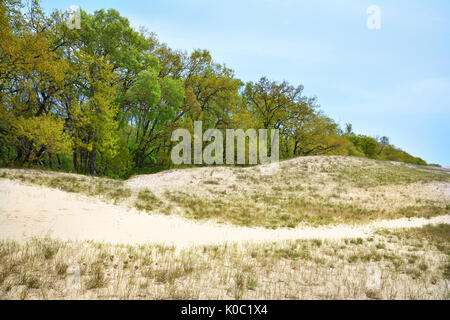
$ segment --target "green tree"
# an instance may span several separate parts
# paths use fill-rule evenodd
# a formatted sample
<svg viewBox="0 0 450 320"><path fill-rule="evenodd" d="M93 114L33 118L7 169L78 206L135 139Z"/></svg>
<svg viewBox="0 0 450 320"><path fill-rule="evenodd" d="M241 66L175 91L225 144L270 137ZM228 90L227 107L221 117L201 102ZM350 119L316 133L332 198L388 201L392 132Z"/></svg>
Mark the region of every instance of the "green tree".
<svg viewBox="0 0 450 320"><path fill-rule="evenodd" d="M371 158L375 158L377 154L378 146L378 145L377 141L373 138L363 135L355 135L353 134L348 136L348 138L365 156Z"/></svg>
<svg viewBox="0 0 450 320"><path fill-rule="evenodd" d="M291 110L296 109L298 105L302 105L307 101L306 97L302 96L303 86L294 87L285 82L279 83L270 81L266 78L262 77L259 82L255 83L250 82L246 84L244 92L244 101L255 119L255 123L261 128L267 129L272 128L278 129L289 116Z"/></svg>
<svg viewBox="0 0 450 320"><path fill-rule="evenodd" d="M21 164L40 161L43 155L51 156L52 151L66 151L63 141L65 136L64 128L54 115L56 111L54 105L59 96L67 64L58 54L54 41L56 26L54 19L45 16L37 1L32 1L26 9L21 1L9 0L0 2L0 133L2 159L6 152L15 164ZM49 133L63 137L60 144L50 136L45 134L44 124L49 126Z"/></svg>
<svg viewBox="0 0 450 320"><path fill-rule="evenodd" d="M160 140L165 137L162 132L168 122L174 119L176 109L180 108L183 102L184 96L183 84L181 80L174 79L168 76L161 78L158 77L159 71L159 67L140 72L138 77L126 94L126 99L130 104L130 108L128 112L128 120L131 125L130 129L134 132L132 147L134 155L134 160L137 167L142 168L147 158L155 162L155 155L159 150L164 142Z"/></svg>

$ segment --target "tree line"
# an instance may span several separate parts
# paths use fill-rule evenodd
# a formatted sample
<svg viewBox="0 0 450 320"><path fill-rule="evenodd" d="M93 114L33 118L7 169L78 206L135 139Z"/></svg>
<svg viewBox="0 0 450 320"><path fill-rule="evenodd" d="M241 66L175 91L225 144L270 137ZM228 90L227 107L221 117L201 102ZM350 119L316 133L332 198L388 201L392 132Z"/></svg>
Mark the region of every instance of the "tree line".
<svg viewBox="0 0 450 320"><path fill-rule="evenodd" d="M263 77L257 81L246 83L235 77L233 70L214 61L207 50L196 50L190 53L174 50L158 40L156 35L143 29L133 30L128 20L115 10L100 10L90 14L81 10L81 29L72 29L67 26L65 13L55 11L49 15L45 14L37 1L3 0L0 5L0 166L37 167L116 177L127 177L134 173L150 172L171 167L170 152L175 143L170 139L173 129L184 128L192 132L194 121L203 121L203 127L224 130L232 128L280 129L280 159L312 155L348 155L407 162L426 165L424 160L414 157L390 144L387 137L375 138L353 133L351 125L342 128L322 112L316 98L304 96L302 85L294 86L285 81L279 82Z"/></svg>

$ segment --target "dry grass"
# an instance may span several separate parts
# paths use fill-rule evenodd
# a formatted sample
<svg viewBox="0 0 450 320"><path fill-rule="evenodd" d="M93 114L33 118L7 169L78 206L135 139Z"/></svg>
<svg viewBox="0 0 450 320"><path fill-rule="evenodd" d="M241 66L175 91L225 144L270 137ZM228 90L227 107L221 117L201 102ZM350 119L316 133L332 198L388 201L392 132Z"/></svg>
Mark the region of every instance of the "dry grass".
<svg viewBox="0 0 450 320"><path fill-rule="evenodd" d="M153 211L162 207L163 203L163 202L156 197L150 190L146 189L138 192L137 198L134 204L134 205L138 210L149 211L147 212Z"/></svg>
<svg viewBox="0 0 450 320"><path fill-rule="evenodd" d="M267 228L331 225L346 223L365 223L378 219L392 219L406 217L431 217L450 213L450 198L448 194L450 187L450 173L442 169L358 158L330 156L328 157L305 157L281 162L279 172L274 175L261 174L260 167L243 168L231 167L213 167L170 171L152 175L137 176L125 182L107 179L93 178L83 176L26 170L2 170L0 176L28 183L39 184L68 191L111 199L116 203L124 203L148 212L166 214L179 214L198 220L210 220L221 223L229 223L240 226L259 226Z"/></svg>
<svg viewBox="0 0 450 320"><path fill-rule="evenodd" d="M450 210L450 203L448 194L450 175L445 171L372 160L341 157L312 157L292 160L281 163L281 169L278 174L269 176L260 174L258 168L238 169L229 170L226 178L220 177L217 184L210 183L211 178L204 174L203 185L199 183L182 188L167 190L161 195L170 205L182 208L185 216L199 220L213 220L219 222L247 226L260 226L268 228L293 227L300 225L314 226L347 223L364 223L379 219L392 219L406 217L429 217L448 214Z"/></svg>
<svg viewBox="0 0 450 320"><path fill-rule="evenodd" d="M132 193L130 189L126 188L123 181L110 179L92 177L80 175L55 172L35 170L26 170L2 169L0 176L0 178L6 178L12 180L17 180L23 183L46 186L47 187L53 188L72 193L78 193L94 197L99 196L107 200L111 200L115 203L119 203L130 197Z"/></svg>
<svg viewBox="0 0 450 320"><path fill-rule="evenodd" d="M316 240L263 244L249 244L196 247L181 249L153 245L137 246L126 246L102 244L90 242L59 242L48 239L38 239L22 244L4 241L0 243L0 299L62 299L66 298L103 299L449 299L450 225L440 225L411 230L383 231L368 239L325 241ZM67 290L65 283L65 270L72 265L79 265L81 270L81 290ZM374 269L380 270L379 287L368 287L369 270Z"/></svg>
<svg viewBox="0 0 450 320"><path fill-rule="evenodd" d="M65 299L70 298L93 299L449 299L450 261L450 225L440 225L400 231L381 231L366 239L328 240L307 240L257 244L245 243L215 246L195 246L182 249L157 245L129 246L90 242L64 242L48 239L36 239L26 242L0 241L0 299ZM43 171L0 169L0 177L92 196L99 196L106 200L129 205L152 213L179 214L195 219L270 228L369 222L374 220L404 217L430 217L450 213L449 191L450 175L446 170L346 157L306 157L280 163L282 169L275 175L263 175L258 167L248 168L219 167L171 171L155 175L134 177L127 182ZM78 266L81 272L80 291L66 287L68 271ZM371 269L379 272L378 286L369 285Z"/></svg>

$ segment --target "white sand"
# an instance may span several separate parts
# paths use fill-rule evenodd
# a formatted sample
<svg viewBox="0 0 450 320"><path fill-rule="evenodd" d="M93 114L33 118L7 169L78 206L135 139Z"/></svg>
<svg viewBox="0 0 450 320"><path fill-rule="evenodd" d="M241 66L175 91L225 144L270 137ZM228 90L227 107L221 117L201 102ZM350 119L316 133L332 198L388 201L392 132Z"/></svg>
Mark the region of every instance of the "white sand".
<svg viewBox="0 0 450 320"><path fill-rule="evenodd" d="M156 215L152 215L132 209L105 203L100 200L88 197L39 186L30 186L4 179L0 179L0 238L22 241L34 237L49 236L56 239L82 241L89 240L112 243L129 244L136 244L155 243L179 246L213 244L223 244L229 242L239 242L248 241L253 242L276 241L292 239L329 239L367 237L375 230L381 228L409 228L441 223L450 224L450 215L437 217L430 219L416 218L374 222L368 225L355 227L349 226L268 230L261 228L249 228L209 223L199 223L179 217Z"/></svg>

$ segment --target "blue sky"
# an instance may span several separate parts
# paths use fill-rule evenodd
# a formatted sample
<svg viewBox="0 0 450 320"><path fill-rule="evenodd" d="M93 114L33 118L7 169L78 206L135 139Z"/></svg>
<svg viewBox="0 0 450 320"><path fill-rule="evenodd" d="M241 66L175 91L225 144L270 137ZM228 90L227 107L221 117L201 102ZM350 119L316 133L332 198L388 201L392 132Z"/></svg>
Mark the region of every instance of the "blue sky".
<svg viewBox="0 0 450 320"><path fill-rule="evenodd" d="M245 81L256 81L263 75L275 81L286 80L295 85L304 84L306 95L317 96L323 111L342 125L348 122L352 123L355 132L370 135L387 135L393 144L416 156L420 156L428 162L450 166L450 35L450 1L446 0L370 0L325 0L305 1L283 0L160 0L144 1L42 0L41 5L48 11L55 9L65 10L71 5L77 5L89 13L102 8L115 8L136 27L144 26L172 48L190 51L197 48L208 49L218 63L224 63L235 71L236 76ZM371 5L378 5L381 10L381 30L369 30L366 26L368 15L365 10Z"/></svg>

